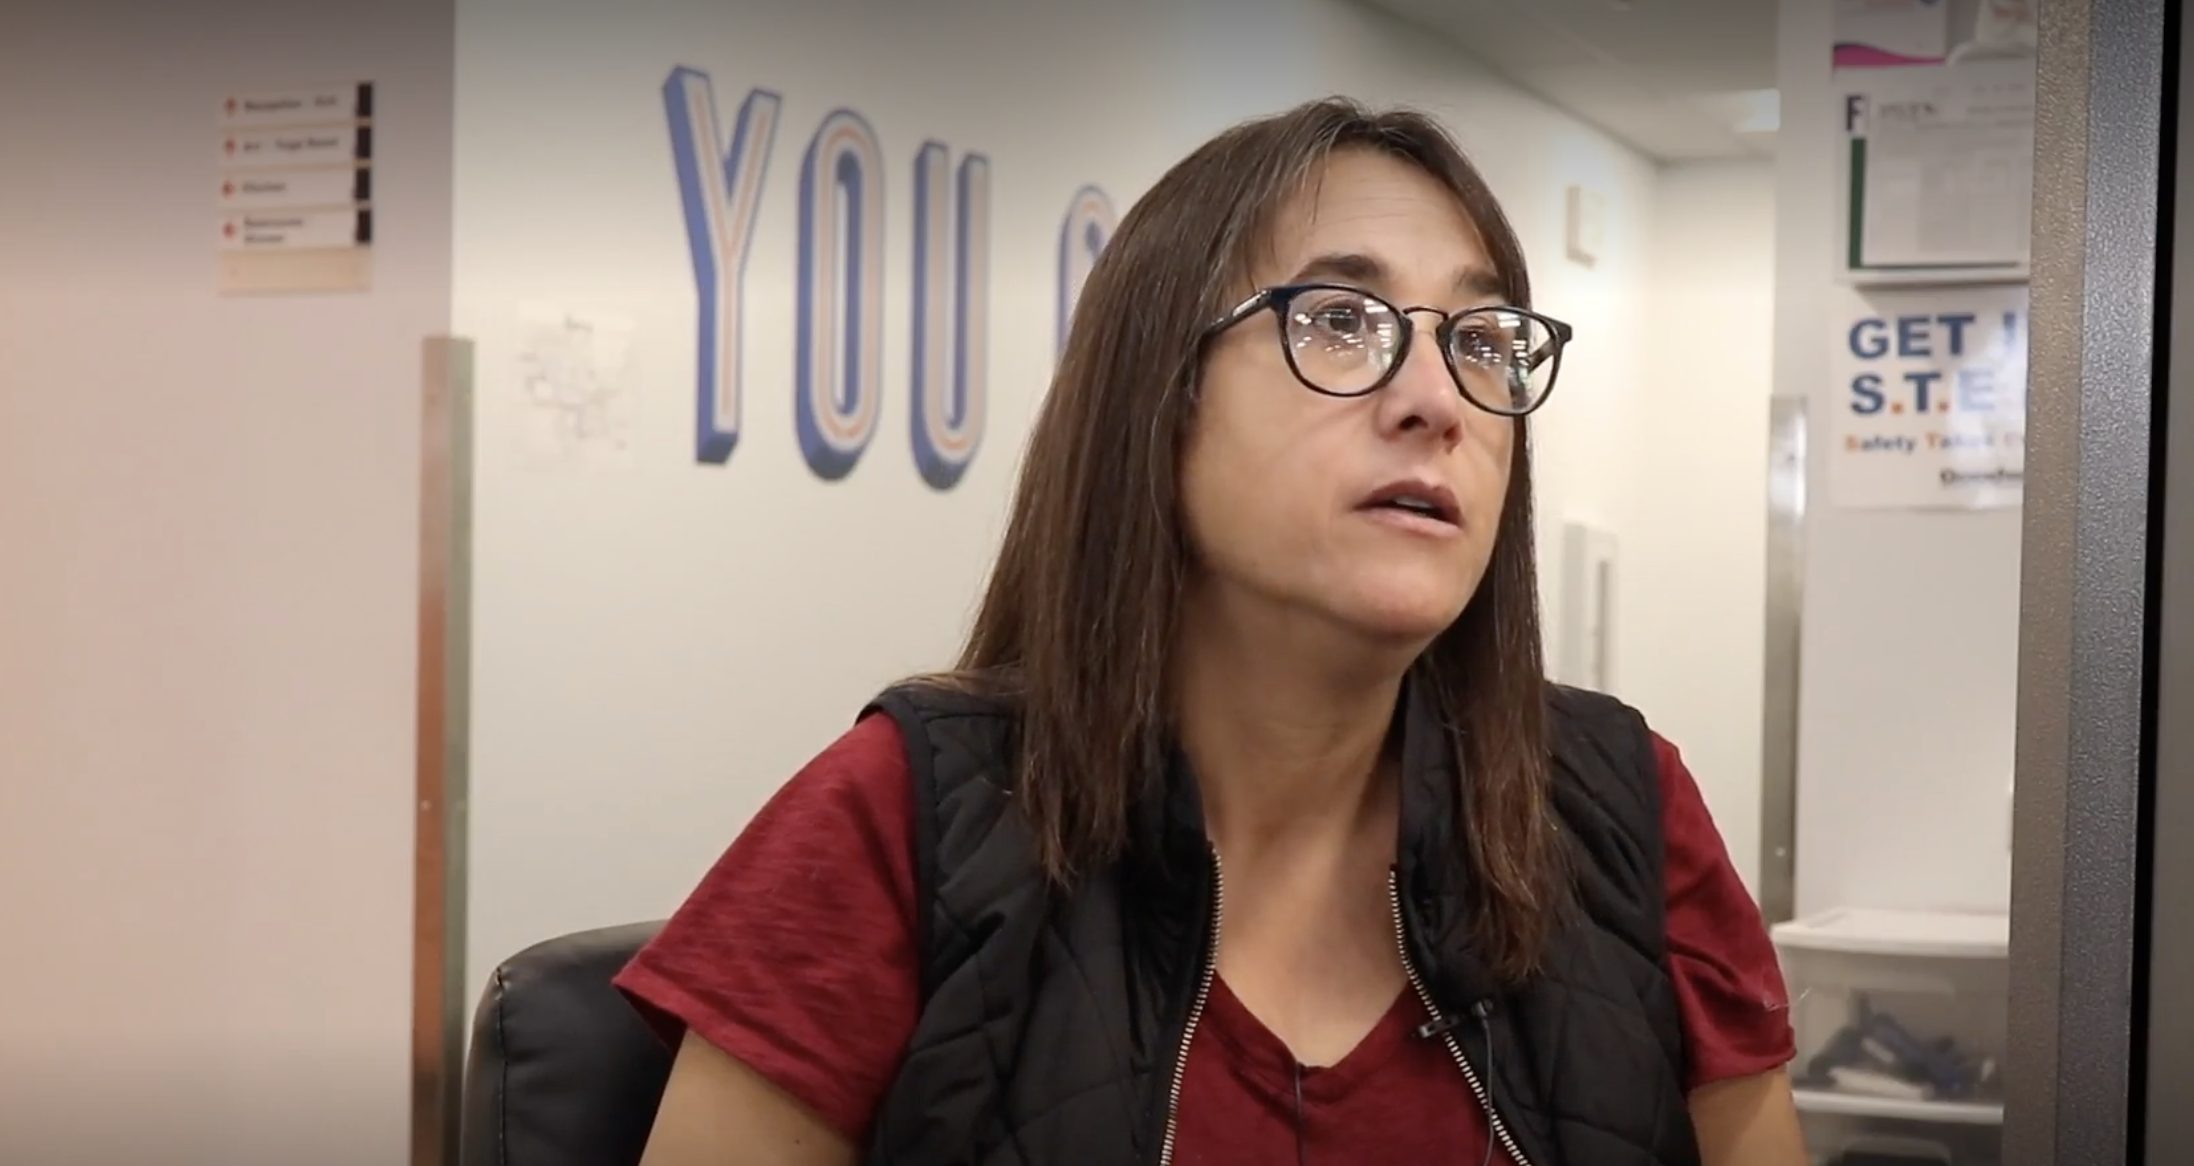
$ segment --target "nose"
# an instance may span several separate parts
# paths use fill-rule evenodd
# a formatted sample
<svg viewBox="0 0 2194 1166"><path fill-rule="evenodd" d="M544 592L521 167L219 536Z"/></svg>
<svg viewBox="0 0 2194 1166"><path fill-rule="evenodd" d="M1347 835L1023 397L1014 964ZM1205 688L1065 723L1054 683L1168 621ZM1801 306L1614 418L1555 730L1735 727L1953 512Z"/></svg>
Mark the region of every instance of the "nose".
<svg viewBox="0 0 2194 1166"><path fill-rule="evenodd" d="M1381 432L1392 435L1419 433L1437 441L1444 450L1461 443L1468 406L1441 355L1435 332L1438 322L1436 318L1420 324L1414 311L1409 317L1414 331L1401 365L1381 391L1375 395Z"/></svg>

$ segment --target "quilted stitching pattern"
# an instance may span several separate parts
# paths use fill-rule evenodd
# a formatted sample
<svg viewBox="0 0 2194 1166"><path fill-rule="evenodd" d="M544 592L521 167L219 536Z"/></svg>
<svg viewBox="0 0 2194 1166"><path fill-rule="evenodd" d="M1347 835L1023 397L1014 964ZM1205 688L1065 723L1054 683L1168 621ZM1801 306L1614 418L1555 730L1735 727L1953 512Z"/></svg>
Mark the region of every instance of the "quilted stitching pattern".
<svg viewBox="0 0 2194 1166"><path fill-rule="evenodd" d="M901 689L878 703L899 718L934 818L936 869L924 872L929 999L901 1075L886 1100L871 1161L885 1165L968 1163L989 1166L1130 1166L1155 1156L1143 1135L1165 1097L1159 1075L1171 1056L1155 1037L1159 1022L1132 977L1116 884L1101 879L1061 902L1037 872L1032 841L1020 827L1001 777L1012 748L1009 718L978 698ZM1612 699L1561 688L1550 701L1558 732L1557 803L1566 834L1579 849L1584 925L1572 928L1541 980L1513 996L1494 1021L1502 1059L1498 1101L1512 1125L1541 1131L1552 1158L1535 1166L1695 1166L1697 1156L1682 1098L1683 1036L1666 964L1657 781L1643 719ZM1176 975L1195 963L1171 952L1132 956L1145 969L1155 957Z"/></svg>

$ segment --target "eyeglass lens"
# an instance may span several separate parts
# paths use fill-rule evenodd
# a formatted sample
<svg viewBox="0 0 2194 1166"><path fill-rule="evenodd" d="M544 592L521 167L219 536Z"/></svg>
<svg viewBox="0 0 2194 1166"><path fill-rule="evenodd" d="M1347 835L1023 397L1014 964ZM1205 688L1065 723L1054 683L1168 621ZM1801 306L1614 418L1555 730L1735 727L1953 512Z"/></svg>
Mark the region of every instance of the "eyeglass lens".
<svg viewBox="0 0 2194 1166"><path fill-rule="evenodd" d="M1315 387L1336 395L1360 395L1379 386L1393 363L1412 322L1392 306L1363 292L1313 287L1297 295L1284 314L1287 349L1297 374ZM1498 412L1523 412L1533 408L1551 387L1555 369L1554 338L1542 321L1514 310L1487 307L1459 316L1449 332L1448 363L1466 395L1481 407Z"/></svg>

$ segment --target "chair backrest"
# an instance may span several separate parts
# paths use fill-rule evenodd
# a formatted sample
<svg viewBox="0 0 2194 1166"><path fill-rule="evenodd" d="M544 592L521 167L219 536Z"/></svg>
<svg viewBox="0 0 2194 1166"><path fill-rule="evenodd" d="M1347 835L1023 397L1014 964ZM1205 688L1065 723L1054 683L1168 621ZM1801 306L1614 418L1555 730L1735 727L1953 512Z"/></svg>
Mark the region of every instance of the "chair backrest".
<svg viewBox="0 0 2194 1166"><path fill-rule="evenodd" d="M540 943L502 963L491 975L475 1014L463 1087L461 1166L634 1166L639 1161L674 1057L611 983L611 978L661 926L652 921L576 933Z"/></svg>

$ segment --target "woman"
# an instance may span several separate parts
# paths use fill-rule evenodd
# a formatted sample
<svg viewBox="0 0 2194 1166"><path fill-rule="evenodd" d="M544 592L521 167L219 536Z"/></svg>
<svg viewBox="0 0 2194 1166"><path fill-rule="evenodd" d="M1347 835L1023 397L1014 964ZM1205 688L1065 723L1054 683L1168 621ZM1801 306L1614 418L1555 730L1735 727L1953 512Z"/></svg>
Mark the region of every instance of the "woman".
<svg viewBox="0 0 2194 1166"><path fill-rule="evenodd" d="M1328 100L1231 130L1174 167L1127 216L1092 273L1030 448L999 560L957 671L890 691L774 798L618 983L679 1050L644 1159L649 1166L880 1162L1100 1166L1265 1166L1272 1163L1795 1166L1804 1161L1784 1066L1792 1052L1782 985L1760 922L1676 753L1613 700L1548 686L1542 672L1524 419L1553 388L1568 327L1531 312L1520 245L1481 177L1432 121Z"/></svg>

